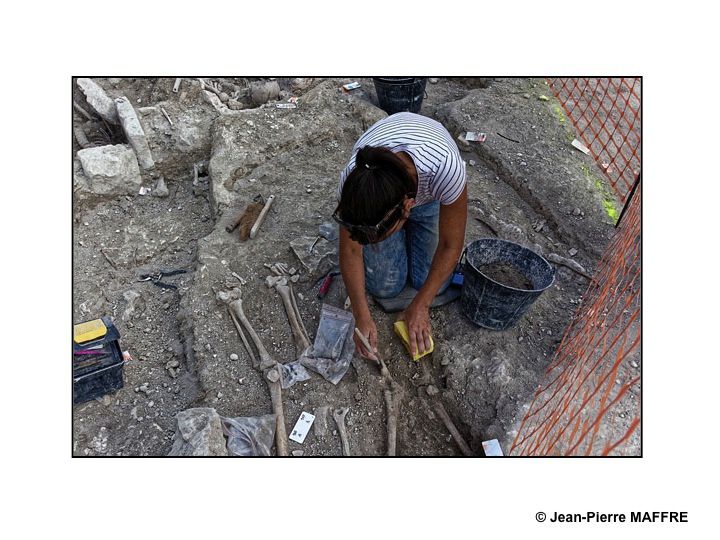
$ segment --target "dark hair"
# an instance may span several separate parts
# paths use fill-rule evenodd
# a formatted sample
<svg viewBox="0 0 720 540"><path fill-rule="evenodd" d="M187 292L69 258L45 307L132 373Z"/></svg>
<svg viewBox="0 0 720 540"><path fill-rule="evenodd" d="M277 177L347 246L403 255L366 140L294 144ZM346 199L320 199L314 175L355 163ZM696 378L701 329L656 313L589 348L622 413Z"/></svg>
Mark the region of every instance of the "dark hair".
<svg viewBox="0 0 720 540"><path fill-rule="evenodd" d="M357 151L354 170L349 173L343 186L339 207L339 213L343 220L356 225L375 225L395 206L399 204L406 195L415 196L416 186L402 159L387 148L366 146ZM393 220L389 223L393 224L398 220Z"/></svg>

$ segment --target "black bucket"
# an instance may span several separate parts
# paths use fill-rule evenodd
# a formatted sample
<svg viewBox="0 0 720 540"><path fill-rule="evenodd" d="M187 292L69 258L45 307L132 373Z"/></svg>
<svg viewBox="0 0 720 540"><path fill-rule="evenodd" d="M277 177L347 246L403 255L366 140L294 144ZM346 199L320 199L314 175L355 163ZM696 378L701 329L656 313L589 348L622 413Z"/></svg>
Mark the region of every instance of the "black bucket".
<svg viewBox="0 0 720 540"><path fill-rule="evenodd" d="M488 329L497 330L505 330L514 326L534 301L539 297L542 292L553 284L555 271L545 259L531 250L514 243L497 239L488 238L475 241L467 246L464 256L463 267L464 280L461 296L462 312L475 324ZM518 270L532 285L532 289L521 289L502 284L483 274L479 268L494 263L504 263Z"/></svg>
<svg viewBox="0 0 720 540"><path fill-rule="evenodd" d="M427 82L427 78L411 77L375 77L373 80L380 108L390 115L400 112L407 111L415 113L419 112L421 108Z"/></svg>

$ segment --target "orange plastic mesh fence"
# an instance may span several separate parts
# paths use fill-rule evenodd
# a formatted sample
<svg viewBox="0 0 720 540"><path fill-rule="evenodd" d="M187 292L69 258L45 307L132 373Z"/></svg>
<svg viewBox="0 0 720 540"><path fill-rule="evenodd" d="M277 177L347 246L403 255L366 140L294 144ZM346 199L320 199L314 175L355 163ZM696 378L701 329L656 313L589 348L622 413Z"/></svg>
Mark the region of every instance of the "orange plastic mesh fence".
<svg viewBox="0 0 720 540"><path fill-rule="evenodd" d="M578 132L582 141L605 174L621 202L625 203L633 184L640 171L641 155L641 78L548 78L548 83Z"/></svg>
<svg viewBox="0 0 720 540"><path fill-rule="evenodd" d="M611 101L613 108L606 110L598 103L608 100L606 91L614 85L625 85L627 97L636 97L633 80L619 79L620 83L611 83L607 78L593 86L594 79L557 79L560 89L557 94L571 118L587 118L587 124L575 124L581 137L597 159L608 159L614 165L629 156L623 167L606 167L605 171L622 199L631 198L614 237L605 252L595 275L563 337L561 342L527 411L510 450L510 455L640 455L640 440L641 288L641 185L632 194L632 187L639 170L640 122L631 122L618 147L611 154L608 143L599 147L598 133L607 132L612 142L617 131L607 125L625 117L629 99L621 100L615 95ZM577 88L584 88L590 95L577 95ZM604 125L596 124L601 108ZM580 104L584 105L576 117L571 116Z"/></svg>

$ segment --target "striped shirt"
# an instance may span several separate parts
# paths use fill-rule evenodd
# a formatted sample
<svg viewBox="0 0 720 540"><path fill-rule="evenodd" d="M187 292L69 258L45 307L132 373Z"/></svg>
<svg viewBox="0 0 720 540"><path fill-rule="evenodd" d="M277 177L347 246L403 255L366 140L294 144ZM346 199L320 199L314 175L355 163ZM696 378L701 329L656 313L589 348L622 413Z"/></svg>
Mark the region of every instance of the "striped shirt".
<svg viewBox="0 0 720 540"><path fill-rule="evenodd" d="M407 112L400 112L382 119L369 128L354 145L351 158L341 174L337 195L339 201L345 180L354 167L357 151L364 146L385 147L396 153L404 152L412 158L418 173L418 187L415 206L439 200L442 205L449 205L456 201L466 185L466 169L456 144L446 129L439 123L425 116Z"/></svg>

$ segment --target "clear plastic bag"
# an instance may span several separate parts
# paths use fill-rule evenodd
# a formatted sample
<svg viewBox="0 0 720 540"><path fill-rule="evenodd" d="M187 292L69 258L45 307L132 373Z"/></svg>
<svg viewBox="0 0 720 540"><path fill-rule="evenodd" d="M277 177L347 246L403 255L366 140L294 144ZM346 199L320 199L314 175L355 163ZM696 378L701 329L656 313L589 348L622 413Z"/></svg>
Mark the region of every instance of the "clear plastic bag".
<svg viewBox="0 0 720 540"><path fill-rule="evenodd" d="M323 304L321 314L321 318L313 346L302 354L299 361L302 365L318 373L333 384L337 384L343 377L349 368L355 349L353 337L354 325L354 319L351 313L329 305Z"/></svg>
<svg viewBox="0 0 720 540"><path fill-rule="evenodd" d="M258 417L243 417L229 418L221 417L221 421L223 432L228 438L227 445L228 454L232 456L272 456L271 450L274 442L276 423L276 416L271 414Z"/></svg>
<svg viewBox="0 0 720 540"><path fill-rule="evenodd" d="M349 312L326 304L322 304L321 317L313 346L310 352L310 356L320 358L336 359L340 357L344 343L348 328L353 322L353 315Z"/></svg>
<svg viewBox="0 0 720 540"><path fill-rule="evenodd" d="M279 365L281 374L281 387L285 389L289 388L297 382L307 380L311 378L310 374L305 367L298 360L284 364L277 363ZM307 350L303 353L303 354L307 354Z"/></svg>

